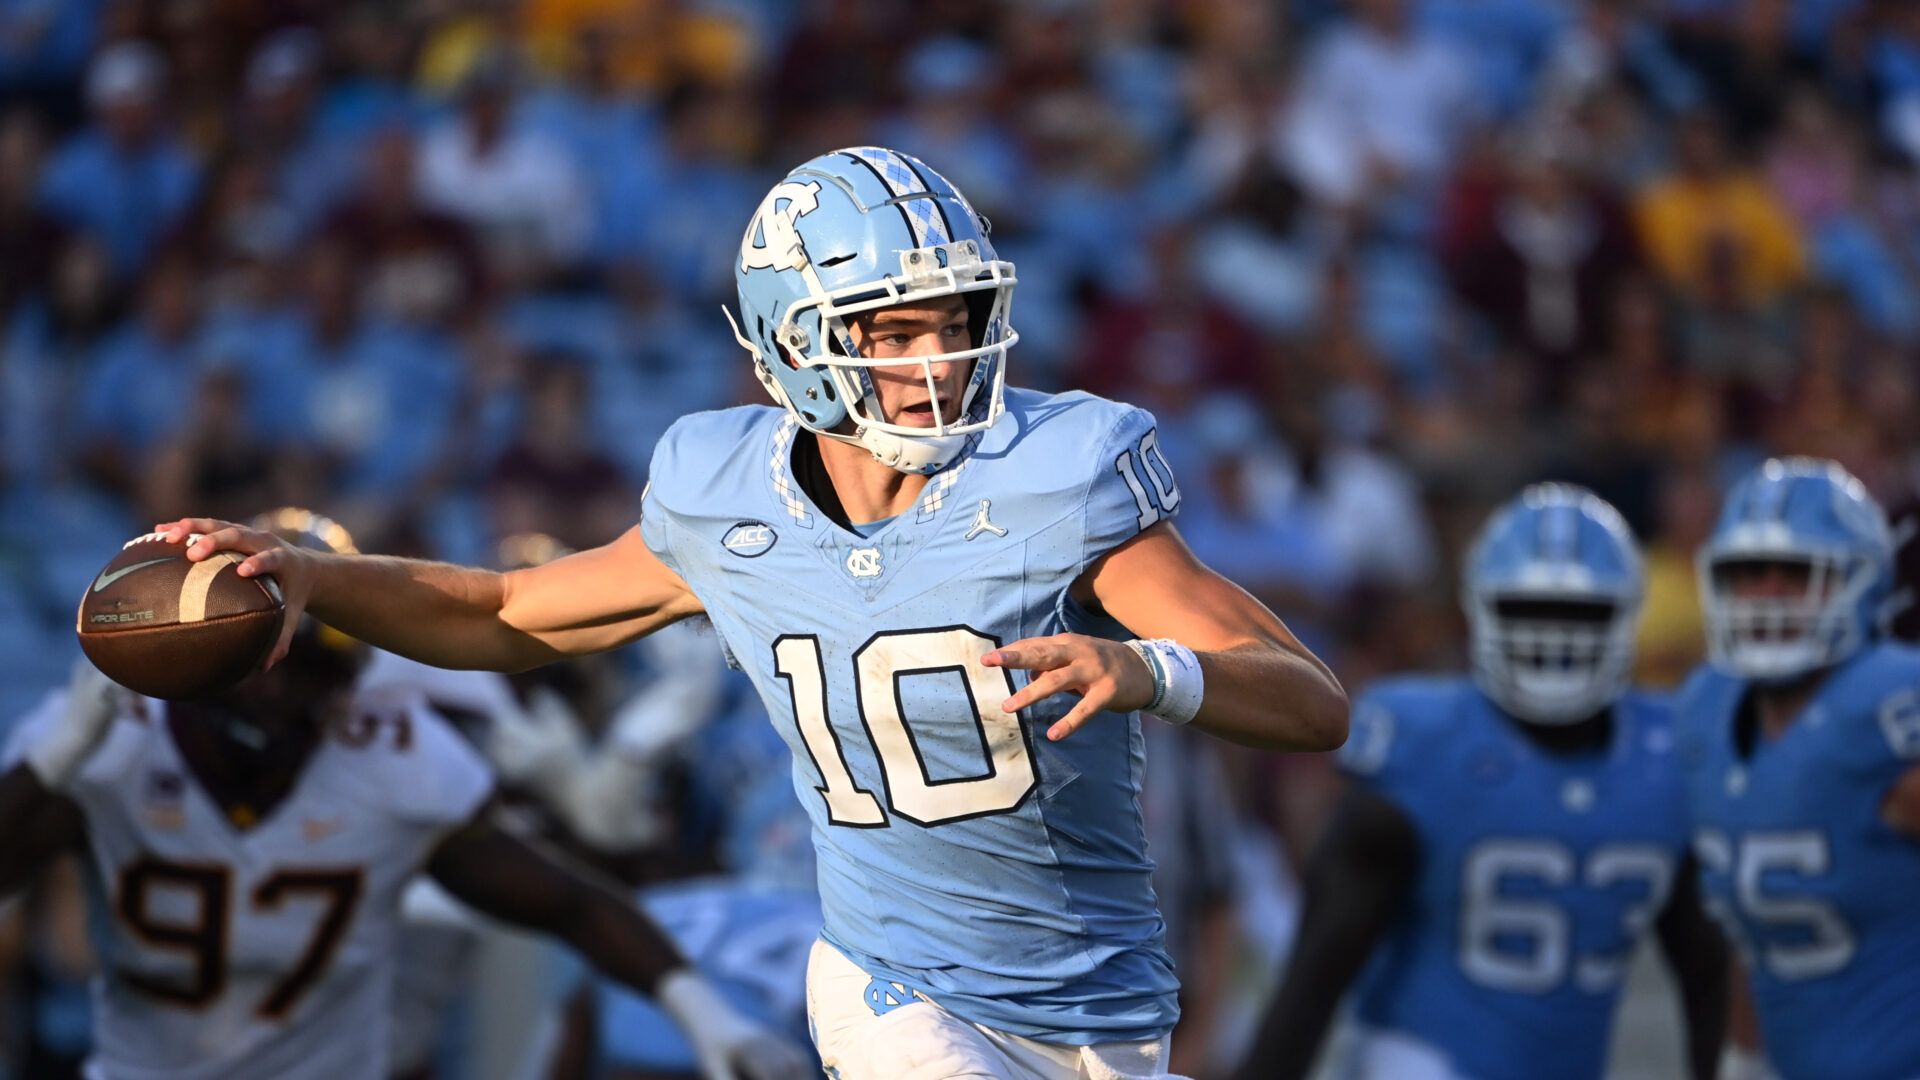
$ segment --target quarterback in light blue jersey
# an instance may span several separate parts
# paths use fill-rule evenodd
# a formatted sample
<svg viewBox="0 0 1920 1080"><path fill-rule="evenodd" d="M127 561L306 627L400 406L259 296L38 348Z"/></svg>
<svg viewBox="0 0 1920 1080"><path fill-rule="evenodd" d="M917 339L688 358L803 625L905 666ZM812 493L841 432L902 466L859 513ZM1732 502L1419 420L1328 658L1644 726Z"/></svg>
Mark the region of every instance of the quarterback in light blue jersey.
<svg viewBox="0 0 1920 1080"><path fill-rule="evenodd" d="M1699 559L1711 663L1692 677L1679 700L1697 854L1707 897L1742 959L1768 1062L1786 1080L1909 1080L1920 1075L1920 757L1920 651L1880 639L1880 624L1891 585L1892 546L1884 513L1858 480L1829 460L1770 460L1733 488Z"/></svg>
<svg viewBox="0 0 1920 1080"><path fill-rule="evenodd" d="M1609 1036L1629 957L1642 938L1655 929L1684 989L1693 1076L1713 1076L1724 1012L1725 952L1699 904L1688 859L1684 792L1667 700L1626 686L1643 584L1638 546L1615 509L1585 489L1552 484L1530 487L1492 516L1467 559L1463 597L1470 628L1472 677L1390 678L1361 695L1341 764L1353 781L1306 873L1306 903L1298 945L1242 1078L1270 1080L1307 1076L1347 986L1359 1033L1344 1075L1381 1080L1598 1080L1606 1071Z"/></svg>
<svg viewBox="0 0 1920 1080"><path fill-rule="evenodd" d="M680 618L710 618L733 662L753 680L792 756L792 783L813 825L824 926L807 975L810 1019L820 1057L839 1078L1163 1076L1178 984L1163 946L1139 806L1142 722L1174 722L1252 746L1329 751L1347 734L1346 697L1331 673L1261 604L1196 561L1172 526L1180 491L1146 412L1084 394L1041 395L1008 386L1014 267L995 253L985 222L945 179L914 157L861 146L812 158L781 179L751 216L738 255L734 331L775 404L686 416L658 443L639 525L607 546L506 575L406 560L321 558L221 522L191 518L164 526L171 535L204 532L190 558L229 548L247 555L240 572L278 574L288 602L379 646L440 665L512 669L623 644Z"/></svg>

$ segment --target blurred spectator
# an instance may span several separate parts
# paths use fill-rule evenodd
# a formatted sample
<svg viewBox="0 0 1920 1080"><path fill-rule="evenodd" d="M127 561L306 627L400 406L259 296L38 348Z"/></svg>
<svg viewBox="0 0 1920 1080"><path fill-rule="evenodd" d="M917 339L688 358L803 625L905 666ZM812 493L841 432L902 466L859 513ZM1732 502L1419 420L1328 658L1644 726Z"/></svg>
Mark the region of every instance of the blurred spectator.
<svg viewBox="0 0 1920 1080"><path fill-rule="evenodd" d="M197 186L198 168L174 136L165 129L161 108L166 82L166 61L153 46L136 41L117 44L102 52L89 70L85 91L96 123L65 141L48 164L40 185L42 203L60 220L98 234L108 248L116 273L124 277L140 269L154 241L186 210Z"/></svg>
<svg viewBox="0 0 1920 1080"><path fill-rule="evenodd" d="M495 535L504 536L536 530L545 532L578 550L610 542L632 524L635 508L634 490L617 464L591 443L590 382L586 368L574 358L548 355L534 358L526 382L526 406L519 434L488 472L485 484Z"/></svg>
<svg viewBox="0 0 1920 1080"><path fill-rule="evenodd" d="M1001 75L993 58L984 46L952 38L936 38L914 47L903 66L904 107L896 119L880 127L878 141L931 162L942 162L943 175L967 194L970 201L990 217L1013 204L1022 179L1022 160L1009 131L989 110L993 102L987 90L999 84Z"/></svg>
<svg viewBox="0 0 1920 1080"><path fill-rule="evenodd" d="M137 319L101 342L89 360L76 433L81 463L91 481L111 492L133 495L142 462L167 438L185 432L184 419L193 413L191 395L200 378L201 302L197 291L199 267L180 255L160 258L144 279Z"/></svg>
<svg viewBox="0 0 1920 1080"><path fill-rule="evenodd" d="M34 488L67 475L72 452L78 400L91 373L87 362L103 338L113 329L122 311L107 255L90 237L69 237L55 256L42 290L14 308L6 328L5 352L0 358L0 475L11 483Z"/></svg>
<svg viewBox="0 0 1920 1080"><path fill-rule="evenodd" d="M739 230L714 226L716 222L740 219L739 206L755 207L772 179L747 165L742 152L754 144L758 125L755 101L738 90L692 83L679 85L667 93L659 106L664 138L655 187L627 193L632 212L624 227L632 231L607 234L604 243L614 264L635 263L674 294L686 299L714 300L732 295L733 265L739 250ZM830 148L818 147L807 150L808 157ZM780 162L779 172L799 163Z"/></svg>
<svg viewBox="0 0 1920 1080"><path fill-rule="evenodd" d="M314 125L322 136L366 134L417 121L427 109L408 88L409 66L418 37L418 28L409 21L409 9L379 0L359 0L334 6L337 17L325 27L329 57L342 69L322 87Z"/></svg>
<svg viewBox="0 0 1920 1080"><path fill-rule="evenodd" d="M1418 26L1406 0L1350 0L1354 16L1323 32L1302 61L1292 103L1280 125L1280 151L1299 181L1317 199L1345 207L1410 184L1417 189L1441 179L1468 127L1487 112L1475 82L1470 60L1447 40Z"/></svg>
<svg viewBox="0 0 1920 1080"><path fill-rule="evenodd" d="M78 120L78 102L70 90L83 72L98 36L104 0L5 0L0 3L0 93L13 101L30 100L48 121L63 126Z"/></svg>
<svg viewBox="0 0 1920 1080"><path fill-rule="evenodd" d="M246 406L247 376L226 357L215 356L188 396L189 411L179 418L179 434L163 444L158 454L144 461L136 508L140 517L162 522L187 513L205 513L226 520L243 520L260 508L288 501L276 496L272 482L276 466L288 460L271 455L270 448L259 441L249 427Z"/></svg>
<svg viewBox="0 0 1920 1080"><path fill-rule="evenodd" d="M305 261L304 314L283 348L255 357L249 409L262 430L273 431L318 460L328 489L353 507L335 516L376 527L418 490L448 450L464 381L455 342L435 323L363 311L364 287L344 246L326 241L310 251Z"/></svg>
<svg viewBox="0 0 1920 1080"><path fill-rule="evenodd" d="M23 297L44 287L66 232L37 202L37 185L45 149L44 134L35 113L15 109L0 117L0 319L10 315Z"/></svg>
<svg viewBox="0 0 1920 1080"><path fill-rule="evenodd" d="M1768 182L1803 231L1812 275L1846 290L1854 306L1877 332L1911 341L1920 331L1920 293L1916 293L1913 267L1869 217L1862 195L1867 190L1869 169L1863 134L1812 85L1801 85L1788 100L1783 124L1768 144L1764 163Z"/></svg>
<svg viewBox="0 0 1920 1080"><path fill-rule="evenodd" d="M1652 687L1676 687L1704 657L1704 623L1695 571L1695 553L1711 531L1718 509L1718 489L1712 476L1698 469L1676 469L1662 476L1658 498L1657 528L1644 539L1646 587L1635 652L1635 682Z"/></svg>
<svg viewBox="0 0 1920 1080"><path fill-rule="evenodd" d="M274 181L275 196L302 232L310 228L348 191L356 179L360 165L357 132L321 126L317 113L323 52L319 35L303 27L279 31L260 44L247 64L244 84L242 142L253 152L267 154L277 165Z"/></svg>
<svg viewBox="0 0 1920 1080"><path fill-rule="evenodd" d="M1744 0L1702 17L1673 20L1668 35L1676 55L1700 77L1709 101L1728 122L1728 129L1737 147L1751 148L1762 134L1776 125L1795 76L1810 71L1811 59L1796 55L1792 33L1791 0Z"/></svg>
<svg viewBox="0 0 1920 1080"><path fill-rule="evenodd" d="M587 190L563 147L540 131L517 127L509 122L515 94L511 62L504 52L494 51L475 63L461 85L457 112L429 129L420 146L417 184L424 204L467 222L480 235L491 262L517 278L550 265L566 265L582 253L592 223Z"/></svg>
<svg viewBox="0 0 1920 1080"><path fill-rule="evenodd" d="M1699 105L1705 92L1697 75L1672 55L1662 31L1633 0L1593 0L1575 6L1575 20L1563 29L1554 42L1540 76L1539 106L1550 115L1575 110L1609 87L1629 85L1636 86L1653 104L1670 113Z"/></svg>
<svg viewBox="0 0 1920 1080"><path fill-rule="evenodd" d="M1640 193L1635 209L1642 243L1655 270L1689 300L1755 305L1772 303L1803 278L1804 262L1800 236L1786 210L1757 177L1733 160L1722 124L1709 112L1694 112L1680 122L1674 170Z"/></svg>
<svg viewBox="0 0 1920 1080"><path fill-rule="evenodd" d="M487 274L473 230L462 219L427 206L420 191L416 141L406 128L390 127L373 137L367 148L364 178L356 194L329 217L322 231L326 239L339 245L366 289L375 296L401 298L380 302L383 307L404 306L445 313L466 313L483 298Z"/></svg>
<svg viewBox="0 0 1920 1080"><path fill-rule="evenodd" d="M661 93L674 84L688 80L728 83L740 78L755 51L744 26L720 5L688 3L683 0L531 0L523 6L523 28L530 45L550 64L564 64L568 50L587 35L604 40L614 86L625 93Z"/></svg>
<svg viewBox="0 0 1920 1080"><path fill-rule="evenodd" d="M1638 253L1632 227L1622 207L1604 192L1588 185L1578 171L1575 148L1543 133L1517 140L1506 153L1503 170L1483 178L1470 177L1455 189L1442 243L1451 283L1459 296L1491 321L1505 340L1559 366L1599 345L1608 300L1637 263Z"/></svg>

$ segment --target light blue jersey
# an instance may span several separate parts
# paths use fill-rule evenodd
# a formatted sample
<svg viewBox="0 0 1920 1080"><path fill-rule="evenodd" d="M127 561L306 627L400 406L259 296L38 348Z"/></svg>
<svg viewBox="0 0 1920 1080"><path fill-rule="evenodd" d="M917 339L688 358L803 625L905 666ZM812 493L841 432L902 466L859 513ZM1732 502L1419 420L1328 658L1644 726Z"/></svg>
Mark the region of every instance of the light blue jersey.
<svg viewBox="0 0 1920 1080"><path fill-rule="evenodd" d="M1750 684L1706 668L1693 675L1679 700L1702 886L1711 909L1743 955L1769 1061L1783 1077L1909 1080L1920 1072L1920 843L1887 827L1880 810L1892 781L1920 763L1920 650L1883 643L1863 649L1833 671L1791 726L1771 741L1756 731L1750 755L1739 752L1737 722Z"/></svg>
<svg viewBox="0 0 1920 1080"><path fill-rule="evenodd" d="M1375 952L1353 996L1362 1022L1415 1037L1446 1056L1455 1072L1481 1080L1600 1077L1625 969L1633 950L1667 900L1687 842L1683 785L1665 700L1630 691L1614 705L1611 746L1588 754L1553 754L1533 743L1466 678L1391 679L1364 694L1354 709L1352 734L1340 757L1346 772L1400 809L1417 832L1421 862L1406 907Z"/></svg>
<svg viewBox="0 0 1920 1080"><path fill-rule="evenodd" d="M1144 762L1138 717L1106 714L1057 744L1042 733L1073 704L1062 695L1012 717L997 707L1027 676L979 664L981 655L1018 639L1067 632L1128 636L1115 622L1091 617L1068 597L1069 585L1100 556L1176 510L1179 497L1148 413L1088 395L1007 391L1005 416L928 483L917 504L868 538L842 529L813 505L793 477L789 458L797 426L781 409L746 407L689 416L673 426L657 448L641 526L648 546L697 593L736 663L753 679L793 757L794 788L813 823L826 940L876 979L922 993L964 1019L1015 1034L1068 1045L1159 1038L1175 1024L1177 984L1164 949L1138 799Z"/></svg>

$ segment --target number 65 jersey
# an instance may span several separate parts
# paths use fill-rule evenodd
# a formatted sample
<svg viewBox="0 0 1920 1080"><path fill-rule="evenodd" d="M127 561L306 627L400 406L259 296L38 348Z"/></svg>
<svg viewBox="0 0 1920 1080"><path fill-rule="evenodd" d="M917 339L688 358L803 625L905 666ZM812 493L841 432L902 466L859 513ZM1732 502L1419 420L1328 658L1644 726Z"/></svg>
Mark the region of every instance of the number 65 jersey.
<svg viewBox="0 0 1920 1080"><path fill-rule="evenodd" d="M1008 389L1005 414L955 463L930 479L916 505L867 537L842 528L815 507L792 475L791 452L798 427L781 409L745 407L684 417L657 447L640 527L649 548L699 596L735 663L752 678L793 758L793 784L813 824L826 941L875 978L872 1001L906 1001L921 993L967 1021L1064 1045L1159 1038L1174 1025L1176 987L1153 892L1138 796L1145 763L1137 715L1103 714L1058 744L1043 733L1073 702L1059 696L1012 716L999 707L1027 676L981 665L982 655L1021 638L1071 632L1128 637L1115 622L1091 617L1068 597L1069 586L1094 560L1176 510L1180 499L1148 413L1085 394L1051 395Z"/></svg>
<svg viewBox="0 0 1920 1080"><path fill-rule="evenodd" d="M1863 650L1834 670L1791 725L1771 741L1756 731L1750 754L1739 750L1739 719L1750 684L1704 668L1692 677L1678 702L1695 830L1694 846L1710 908L1743 957L1769 1063L1787 1079L1907 1080L1920 1073L1920 841L1891 829L1881 819L1881 806L1894 779L1920 763L1920 650L1884 643Z"/></svg>
<svg viewBox="0 0 1920 1080"><path fill-rule="evenodd" d="M191 773L164 718L165 703L142 699L119 718L65 793L82 809L86 826L93 935L103 973L94 980L95 1043L86 1074L96 1080L209 1080L232 1077L272 1077L296 1080L385 1076L399 892L445 833L471 819L493 787L488 767L435 713L420 704L365 712L319 743L289 796L250 829L237 829ZM62 716L62 693L21 724L7 759Z"/></svg>

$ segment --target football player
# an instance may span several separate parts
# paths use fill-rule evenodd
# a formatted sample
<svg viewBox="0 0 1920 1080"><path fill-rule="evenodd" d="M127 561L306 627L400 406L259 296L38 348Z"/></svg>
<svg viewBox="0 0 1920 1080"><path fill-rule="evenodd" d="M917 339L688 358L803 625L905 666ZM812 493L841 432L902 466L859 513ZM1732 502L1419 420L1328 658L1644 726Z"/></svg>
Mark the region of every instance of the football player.
<svg viewBox="0 0 1920 1080"><path fill-rule="evenodd" d="M1471 548L1464 570L1463 600L1470 630L1471 676L1387 679L1360 697L1341 764L1353 781L1306 870L1304 914L1297 945L1242 1077L1266 1079L1307 1076L1344 992L1353 984L1352 1009L1359 1032L1352 1075L1389 1080L1597 1078L1604 1074L1612 1019L1630 957L1644 934L1655 929L1684 986L1693 1074L1710 1077L1717 1059L1724 1002L1724 950L1699 905L1688 860L1683 785L1667 701L1627 687L1642 586L1641 557L1630 531L1614 508L1583 488L1552 484L1531 486L1495 513Z"/></svg>
<svg viewBox="0 0 1920 1080"><path fill-rule="evenodd" d="M557 864L489 820L492 775L478 756L433 712L418 705L356 710L353 689L364 647L311 620L301 620L280 664L210 701L165 703L121 694L88 664L77 666L72 686L16 729L0 791L0 895L20 887L62 850L81 850L104 908L95 921L103 972L96 984L96 1039L87 1074L97 1077L272 1076L290 1078L379 1077L386 1074L388 1011L399 898L409 878L422 867L451 893L482 912L562 938L622 982L665 998L713 1076L800 1077L808 1071L797 1049L735 1012L633 904Z"/></svg>
<svg viewBox="0 0 1920 1080"><path fill-rule="evenodd" d="M1787 1079L1920 1077L1920 1037L1910 976L1920 957L1920 651L1882 639L1880 617L1890 589L1892 546L1884 513L1858 480L1831 461L1794 458L1768 461L1732 488L1714 531L1698 554L1710 663L1691 678L1678 701L1695 827L1694 845L1708 901L1737 948L1770 1065Z"/></svg>
<svg viewBox="0 0 1920 1080"><path fill-rule="evenodd" d="M693 414L674 424L656 448L640 524L607 546L506 575L421 561L327 558L228 523L190 518L164 526L173 537L204 531L190 558L228 549L247 555L241 573L278 575L291 605L374 644L435 665L516 669L618 645L690 616L710 618L736 664L750 675L793 754L793 784L813 823L825 924L809 973L811 1020L822 1059L842 1077L1161 1075L1177 1007L1139 819L1140 713L1255 746L1329 751L1346 737L1346 697L1335 679L1266 608L1195 560L1170 523L1181 497L1148 413L1081 393L1052 395L1007 388L1014 267L995 254L984 221L948 182L920 161L881 147L829 152L794 169L769 192L748 224L736 264L737 334L776 405Z"/></svg>

